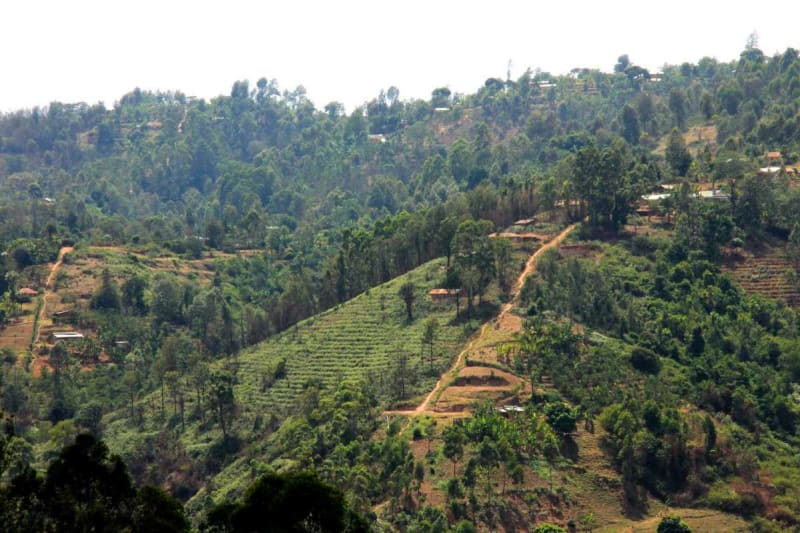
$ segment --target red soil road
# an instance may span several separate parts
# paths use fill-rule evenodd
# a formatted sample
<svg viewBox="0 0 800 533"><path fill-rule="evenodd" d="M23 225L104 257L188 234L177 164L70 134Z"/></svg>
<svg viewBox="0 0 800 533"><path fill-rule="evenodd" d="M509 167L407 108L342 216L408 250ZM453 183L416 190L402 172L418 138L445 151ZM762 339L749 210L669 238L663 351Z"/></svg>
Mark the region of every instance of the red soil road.
<svg viewBox="0 0 800 533"><path fill-rule="evenodd" d="M41 325L46 315L48 293L51 293L56 274L63 263L64 256L74 250L73 247L65 246L59 250L57 261L50 267L50 271L45 284L45 290L42 297L43 301L39 315L39 329L37 329L36 338L33 340L35 345L39 340L39 333L41 329Z"/></svg>
<svg viewBox="0 0 800 533"><path fill-rule="evenodd" d="M427 395L422 403L412 410L405 410L385 411L383 415L410 415L424 413L428 413L432 400L440 395L450 381L455 378L465 363L466 355L470 353L475 345L484 335L488 327L492 325L493 321L489 321L483 324L478 334L472 338L458 355L453 366L440 377L432 391ZM540 256L547 250L557 246L566 238L577 224L572 224L566 228L531 255L526 263L525 267L518 277L512 289L512 298L502 308L494 322L502 323L513 316L510 312L518 298L520 290L526 278L535 271L535 266Z"/></svg>

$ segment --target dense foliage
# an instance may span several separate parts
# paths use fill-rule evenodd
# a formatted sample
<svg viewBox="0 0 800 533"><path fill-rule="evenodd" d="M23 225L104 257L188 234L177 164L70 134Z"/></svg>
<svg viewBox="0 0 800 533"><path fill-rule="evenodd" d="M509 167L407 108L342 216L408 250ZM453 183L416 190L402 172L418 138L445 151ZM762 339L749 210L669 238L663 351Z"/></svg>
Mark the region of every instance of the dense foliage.
<svg viewBox="0 0 800 533"><path fill-rule="evenodd" d="M777 513L786 525L796 520L797 466L788 450L797 443L798 320L793 308L742 291L719 267L732 251L769 242L783 247L796 272L800 248L799 191L785 168L800 161L800 58L793 48L769 58L751 40L737 62L723 63L707 58L651 73L621 55L612 73L578 68L564 76L528 71L516 80L490 78L474 95L459 95L438 87L427 101L403 101L394 86L348 114L336 101L316 110L301 88L281 91L276 80L236 81L229 94L206 102L175 93L129 92L112 106L61 103L0 115L0 323L8 329L29 320L34 334L1 353L0 406L15 419L14 447L42 470L65 460L60 451L83 431L107 436L124 456L134 478L167 488L199 517L226 498L241 498L246 484L271 471L316 469L324 482L346 488L347 507L373 521L372 510L385 503L395 529L468 531L472 522L491 528L522 510L494 496L492 483L521 483L528 468L541 471L569 460L564 448L580 422L603 429L629 505L641 505L646 493L686 503L700 502L746 515ZM505 367L536 382L546 377L556 390L534 395L523 416L506 420L484 404L471 419L440 432L445 454L428 465L415 462L401 428L378 424L379 413L391 402L401 406L434 382L465 338L508 297L520 259L504 241L487 235L525 217L535 217L532 230L548 233L566 221L584 220L586 258L544 255L522 298L531 320L517 347L509 349ZM136 506L159 502L162 494L134 487L102 444L82 440L121 491L99 488L115 510L108 527L138 527ZM88 334L69 349L37 335L48 290L70 306L67 324ZM39 525L93 519L91 504L64 503L83 516L59 516L44 496L10 511ZM419 501L419 487L438 460L453 465L447 510ZM63 261L80 266L96 281L88 294L70 294L66 278L49 279L46 264L73 245ZM668 183L671 195L648 203L660 236L626 235L642 195ZM45 490L48 482L9 463L1 490ZM433 286L458 290L454 307L434 308L425 296ZM216 515L220 528L232 527L251 499ZM714 201L698 198L699 181L725 193ZM759 486L759 469L772 468L773 491ZM545 496L566 505L570 498L550 487ZM778 165L778 172L755 173L762 165Z"/></svg>
<svg viewBox="0 0 800 533"><path fill-rule="evenodd" d="M589 417L598 417L623 478L623 488L632 504L645 498L639 487L646 486L651 493L677 501L707 497L710 504L747 515L761 513L774 505L772 497L783 502L794 514L800 510L783 496L793 480L767 497L756 490L760 469L769 469L777 453L762 455L761 445L769 449L796 445L799 406L796 401L796 373L793 361L798 355L798 315L783 304L743 293L717 266L696 253L682 259L673 253L682 243L658 238L638 237L614 246L597 244L588 258L559 258L556 252L545 257L524 292L534 318L514 361L520 371L551 374L556 385ZM710 489L719 481L735 477L750 485L726 500ZM553 322L550 312L579 322L604 335L583 336L573 332L569 322Z"/></svg>

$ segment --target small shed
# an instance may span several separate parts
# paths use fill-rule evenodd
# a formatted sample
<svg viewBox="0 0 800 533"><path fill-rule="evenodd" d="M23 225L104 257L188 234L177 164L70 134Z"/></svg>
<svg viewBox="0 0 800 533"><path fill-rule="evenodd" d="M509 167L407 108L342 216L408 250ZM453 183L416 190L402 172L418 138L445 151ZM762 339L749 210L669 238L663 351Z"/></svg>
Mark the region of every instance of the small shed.
<svg viewBox="0 0 800 533"><path fill-rule="evenodd" d="M768 167L763 167L759 168L759 172L760 174L769 175L777 174L781 172L782 167L778 166L766 166Z"/></svg>
<svg viewBox="0 0 800 533"><path fill-rule="evenodd" d="M461 289L455 289L435 288L428 292L431 299L434 303L444 302L461 294Z"/></svg>
<svg viewBox="0 0 800 533"><path fill-rule="evenodd" d="M52 315L52 320L54 324L59 324L70 323L74 321L76 317L76 311L73 307L69 309L67 309L55 312Z"/></svg>
<svg viewBox="0 0 800 533"><path fill-rule="evenodd" d="M124 353L126 353L130 352L131 348L130 344L128 341L124 340L117 340L115 341L114 342L114 347L118 350Z"/></svg>
<svg viewBox="0 0 800 533"><path fill-rule="evenodd" d="M34 289L28 287L24 287L20 289L19 288L18 294L19 296L28 297L32 297L37 295L38 291Z"/></svg>
<svg viewBox="0 0 800 533"><path fill-rule="evenodd" d="M503 415L507 418L510 418L518 414L525 412L525 407L516 405L509 405L505 406L497 407L497 411Z"/></svg>
<svg viewBox="0 0 800 533"><path fill-rule="evenodd" d="M713 190L700 191L698 195L702 200L722 201L730 199L730 194L724 192L718 189L711 189Z"/></svg>
<svg viewBox="0 0 800 533"><path fill-rule="evenodd" d="M53 332L48 336L48 341L53 344L64 341L69 342L76 342L84 339L84 335L80 333L76 332L68 331L63 332Z"/></svg>

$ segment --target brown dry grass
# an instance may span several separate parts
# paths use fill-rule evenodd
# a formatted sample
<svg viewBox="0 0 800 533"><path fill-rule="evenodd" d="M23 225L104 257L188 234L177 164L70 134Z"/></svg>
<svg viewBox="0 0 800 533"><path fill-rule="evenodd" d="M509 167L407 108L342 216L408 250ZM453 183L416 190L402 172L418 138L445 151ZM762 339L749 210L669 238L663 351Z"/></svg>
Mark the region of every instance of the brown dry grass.
<svg viewBox="0 0 800 533"><path fill-rule="evenodd" d="M703 124L705 125L694 126L687 129L683 134L684 142L691 153L695 155L708 144L713 154L717 148L717 127L713 124ZM660 139L654 153L662 155L665 153L667 142L669 135L667 134Z"/></svg>

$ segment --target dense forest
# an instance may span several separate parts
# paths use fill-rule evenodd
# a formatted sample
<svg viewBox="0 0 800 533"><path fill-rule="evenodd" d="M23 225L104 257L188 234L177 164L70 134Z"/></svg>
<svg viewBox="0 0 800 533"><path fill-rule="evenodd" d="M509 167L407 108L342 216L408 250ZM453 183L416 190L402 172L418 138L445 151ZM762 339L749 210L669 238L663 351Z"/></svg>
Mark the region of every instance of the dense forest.
<svg viewBox="0 0 800 533"><path fill-rule="evenodd" d="M61 103L0 115L0 356L0 406L8 424L0 448L1 522L11 530L61 530L70 522L85 530L243 531L253 527L255 508L289 509L306 530L462 531L591 529L605 525L565 478L583 476L578 450L587 438L601 441L605 463L618 477L608 487L619 494L620 517L644 517L653 503L714 509L744 518L758 530L780 530L800 524L800 466L793 454L800 420L800 324L795 307L800 303L800 58L793 48L769 58L752 38L736 62L706 58L650 73L622 54L610 73L578 68L563 76L528 70L518 80L490 78L472 95L435 87L429 100L403 100L394 86L348 114L337 101L317 110L301 87L282 91L276 80L235 81L229 94L207 101L176 93L129 92L112 106ZM519 318L518 332L492 344L498 359L466 363L493 372L486 380L520 379L514 394L525 414L509 418L484 397L463 408L470 416L445 421L403 414L421 402L468 345L507 312ZM748 290L766 271L737 277L737 265L778 249L781 293ZM532 251L566 227L567 244L543 251L517 296L514 282ZM295 495L310 492L330 514L311 519ZM103 502L69 484L78 471ZM438 305L428 294L438 287L456 299ZM526 245L501 236L516 233L537 239ZM81 332L78 342L57 339L62 331ZM688 526L669 517L663 528ZM166 522L152 525L154 507Z"/></svg>

